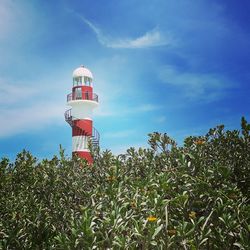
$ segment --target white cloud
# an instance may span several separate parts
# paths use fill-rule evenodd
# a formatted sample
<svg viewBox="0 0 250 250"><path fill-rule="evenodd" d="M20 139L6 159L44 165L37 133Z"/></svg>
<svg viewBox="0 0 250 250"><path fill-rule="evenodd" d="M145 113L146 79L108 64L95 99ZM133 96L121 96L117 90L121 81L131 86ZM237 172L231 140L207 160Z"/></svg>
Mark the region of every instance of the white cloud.
<svg viewBox="0 0 250 250"><path fill-rule="evenodd" d="M134 130L124 130L122 131L118 131L108 132L103 134L103 137L110 138L123 138L131 136L135 134L137 132Z"/></svg>
<svg viewBox="0 0 250 250"><path fill-rule="evenodd" d="M166 117L164 116L160 116L158 117L154 120L158 123L164 123L166 121Z"/></svg>
<svg viewBox="0 0 250 250"><path fill-rule="evenodd" d="M21 37L30 42L29 37L30 39L30 34L34 34L29 30L35 24L37 28L38 24L37 15L32 13L33 9L29 1L20 1L0 0L0 37L2 41L7 40L6 41L15 39L15 44L17 44ZM32 22L29 21L32 20Z"/></svg>
<svg viewBox="0 0 250 250"><path fill-rule="evenodd" d="M119 116L130 115L140 113L144 113L156 110L161 109L161 106L150 104L143 104L139 106L135 107L130 107L132 106L128 105L125 107L115 106L109 105L111 106L105 106L105 104L102 108L102 106L95 111L95 115L99 117L100 115L100 117L105 116L103 117L115 116Z"/></svg>
<svg viewBox="0 0 250 250"><path fill-rule="evenodd" d="M132 49L141 48L145 48L170 45L174 42L170 34L166 35L164 35L161 31L156 28L147 32L144 34L136 38L129 38L115 39L103 34L104 33L91 22L82 16L78 15L84 23L88 25L90 28L95 34L99 42L104 46L112 48L125 48Z"/></svg>
<svg viewBox="0 0 250 250"><path fill-rule="evenodd" d="M159 30L155 29L154 29L147 32L141 36L137 38L132 39L132 38L119 39L114 41L111 40L109 41L105 44L107 47L116 48L144 48L161 46L168 45L171 43L170 38L168 41Z"/></svg>
<svg viewBox="0 0 250 250"><path fill-rule="evenodd" d="M111 148L109 148L112 152L114 155L125 154L128 149L132 147L136 149L137 151L140 148L149 148L148 143L147 145L146 141L141 141L143 142L139 142L135 143L137 142L134 143L132 142L128 144L118 145L113 145L109 147Z"/></svg>
<svg viewBox="0 0 250 250"><path fill-rule="evenodd" d="M23 84L20 84L20 86L18 86L11 84L7 83L9 84L4 83L4 81L0 79L0 104L10 104L19 102L29 97L30 97L38 92L38 90L37 88L24 86Z"/></svg>
<svg viewBox="0 0 250 250"><path fill-rule="evenodd" d="M65 106L61 103L52 102L46 103L38 103L34 106L32 106L21 108L6 109L1 112L0 123L0 137L11 136L19 133L37 130L42 128L45 125L49 124L62 123L65 121L63 116Z"/></svg>
<svg viewBox="0 0 250 250"><path fill-rule="evenodd" d="M220 98L224 93L225 90L232 88L232 84L224 77L220 75L214 74L193 73L187 72L181 72L177 70L171 66L165 66L159 70L159 78L167 84L175 86L180 90L180 93L183 93L187 98L192 100L194 99L206 101L213 101Z"/></svg>
<svg viewBox="0 0 250 250"><path fill-rule="evenodd" d="M12 1L1 0L3 1L0 2L0 17L1 15L0 22L0 38L1 38L7 35L10 29L12 28L13 24L13 18L15 15L16 9L11 5L13 5ZM14 10L14 14L13 12Z"/></svg>
<svg viewBox="0 0 250 250"><path fill-rule="evenodd" d="M109 108L102 107L98 107L98 109L94 111L94 116L101 117L109 117L117 115Z"/></svg>
<svg viewBox="0 0 250 250"><path fill-rule="evenodd" d="M70 91L71 84L67 82L67 77L64 72L60 73L56 72L36 78L34 85L34 80L25 77L19 78L17 77L13 80L15 72L10 77L6 76L0 78L0 103L1 107L0 126L0 137L9 137L23 133L28 133L31 131L36 131L48 128L56 124L63 124L67 125L64 120L64 111L66 107L66 91Z"/></svg>
<svg viewBox="0 0 250 250"><path fill-rule="evenodd" d="M160 109L161 107L159 105L149 104L143 104L139 106L132 109L131 109L130 113L146 112L148 112Z"/></svg>

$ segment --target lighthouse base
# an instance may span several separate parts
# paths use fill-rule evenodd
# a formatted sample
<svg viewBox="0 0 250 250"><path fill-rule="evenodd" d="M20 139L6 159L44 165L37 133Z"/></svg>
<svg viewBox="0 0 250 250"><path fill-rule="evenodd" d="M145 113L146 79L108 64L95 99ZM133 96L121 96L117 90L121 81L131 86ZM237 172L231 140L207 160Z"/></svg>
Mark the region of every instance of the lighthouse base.
<svg viewBox="0 0 250 250"><path fill-rule="evenodd" d="M75 152L72 152L72 156L76 156L87 160L89 164L92 164L93 163L93 159L90 153L91 152L85 151L79 151Z"/></svg>

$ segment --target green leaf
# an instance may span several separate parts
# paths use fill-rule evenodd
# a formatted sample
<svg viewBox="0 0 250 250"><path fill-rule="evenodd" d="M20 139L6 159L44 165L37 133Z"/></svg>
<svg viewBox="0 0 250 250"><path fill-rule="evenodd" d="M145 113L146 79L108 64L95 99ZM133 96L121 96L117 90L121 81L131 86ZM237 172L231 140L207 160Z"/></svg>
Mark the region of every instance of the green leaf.
<svg viewBox="0 0 250 250"><path fill-rule="evenodd" d="M152 239L156 239L155 238L159 233L162 229L163 228L163 224L162 224L156 228L154 233L152 237Z"/></svg>
<svg viewBox="0 0 250 250"><path fill-rule="evenodd" d="M233 243L233 245L239 247L241 249L245 249L240 243L236 242L237 243Z"/></svg>

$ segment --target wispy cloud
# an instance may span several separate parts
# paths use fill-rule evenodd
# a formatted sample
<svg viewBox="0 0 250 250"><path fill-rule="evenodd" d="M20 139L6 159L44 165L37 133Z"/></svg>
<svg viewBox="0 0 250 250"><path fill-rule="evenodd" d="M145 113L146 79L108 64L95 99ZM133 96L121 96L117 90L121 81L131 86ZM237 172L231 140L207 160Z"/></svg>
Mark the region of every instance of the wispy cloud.
<svg viewBox="0 0 250 250"><path fill-rule="evenodd" d="M198 73L182 72L178 70L171 66L168 65L163 67L159 71L159 77L161 81L167 84L175 86L181 91L179 92L183 94L189 99L194 100L213 101L222 97L226 90L232 87L232 83L228 81L225 77L217 74L208 74Z"/></svg>
<svg viewBox="0 0 250 250"><path fill-rule="evenodd" d="M88 25L90 29L94 32L98 40L103 46L111 48L121 48L134 49L145 48L163 46L170 45L173 43L173 39L170 34L164 34L157 28L148 31L142 35L138 37L134 38L114 38L104 34L100 29L91 22L82 16L78 15L83 22Z"/></svg>
<svg viewBox="0 0 250 250"><path fill-rule="evenodd" d="M14 4L10 1L9 1L4 0L0 2L0 17L1 15L0 24L0 38L4 37L7 33L8 35L9 30L12 26L13 24L13 10L16 11L15 10L12 5Z"/></svg>
<svg viewBox="0 0 250 250"><path fill-rule="evenodd" d="M36 105L22 108L7 109L1 112L0 123L0 137L12 136L19 133L28 132L40 129L44 127L44 125L59 123L64 123L63 115L64 111L64 107L61 103L49 102L45 103L37 103Z"/></svg>
<svg viewBox="0 0 250 250"><path fill-rule="evenodd" d="M0 104L10 104L19 102L33 95L38 92L37 88L24 86L21 83L20 86L16 86L12 84L6 83L2 80L0 78Z"/></svg>
<svg viewBox="0 0 250 250"><path fill-rule="evenodd" d="M164 115L157 117L156 116L155 121L158 123L164 123L166 120L166 116L162 116Z"/></svg>
<svg viewBox="0 0 250 250"><path fill-rule="evenodd" d="M113 116L119 116L130 115L134 114L150 112L156 110L158 110L162 108L161 106L152 104L149 104L145 103L147 104L142 104L136 107L132 107L129 105L128 105L125 107L119 107L116 105L111 105L98 108L95 112L95 115L98 116L102 117L102 116L106 117ZM122 109L122 113L121 111Z"/></svg>
<svg viewBox="0 0 250 250"><path fill-rule="evenodd" d="M161 107L161 106L153 104L143 104L139 106L132 109L131 109L130 113L146 112L148 112L160 109Z"/></svg>
<svg viewBox="0 0 250 250"><path fill-rule="evenodd" d="M120 145L122 144L116 145L114 145L110 147L111 150L114 155L125 154L128 149L132 147L136 149L137 151L140 148L149 148L148 143L147 145L146 139L145 141L141 141L133 143L126 144Z"/></svg>
<svg viewBox="0 0 250 250"><path fill-rule="evenodd" d="M133 39L134 38L128 38L113 40L115 41L110 40L105 44L107 47L116 48L141 48L156 47L161 46L170 45L171 42L170 39L166 39L161 32L157 29L153 29L138 37Z"/></svg>
<svg viewBox="0 0 250 250"><path fill-rule="evenodd" d="M101 104L103 105L97 108L99 109L95 110L94 115L98 117L109 117L118 115L118 113L111 108L113 107L108 106L104 104L105 105Z"/></svg>
<svg viewBox="0 0 250 250"><path fill-rule="evenodd" d="M137 132L134 130L121 130L123 131L118 131L108 132L104 134L103 133L103 137L110 138L118 138L116 139L120 138L123 138L131 136L135 134Z"/></svg>

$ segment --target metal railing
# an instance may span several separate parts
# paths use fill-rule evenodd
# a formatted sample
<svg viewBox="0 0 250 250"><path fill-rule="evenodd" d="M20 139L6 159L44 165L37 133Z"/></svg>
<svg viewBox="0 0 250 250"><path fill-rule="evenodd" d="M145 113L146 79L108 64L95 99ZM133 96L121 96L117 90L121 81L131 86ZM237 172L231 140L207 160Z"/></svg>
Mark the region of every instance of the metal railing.
<svg viewBox="0 0 250 250"><path fill-rule="evenodd" d="M71 109L70 109L66 111L65 111L64 115L65 117L65 121L69 123L70 126L74 125L73 124L73 120L71 114Z"/></svg>
<svg viewBox="0 0 250 250"><path fill-rule="evenodd" d="M92 141L92 145L95 146L99 146L100 136L99 132L94 128L96 127L92 127L92 136L91 134ZM65 121L72 127L74 125L73 118L76 118L71 115L71 109L70 109L66 111L65 111L64 115L65 117ZM78 130L79 128L82 132L82 135L86 135L84 130L82 128L78 127Z"/></svg>
<svg viewBox="0 0 250 250"><path fill-rule="evenodd" d="M86 92L74 92L76 93L71 93L67 95L67 102L74 100L89 100L93 101L98 102L98 95L94 93Z"/></svg>

